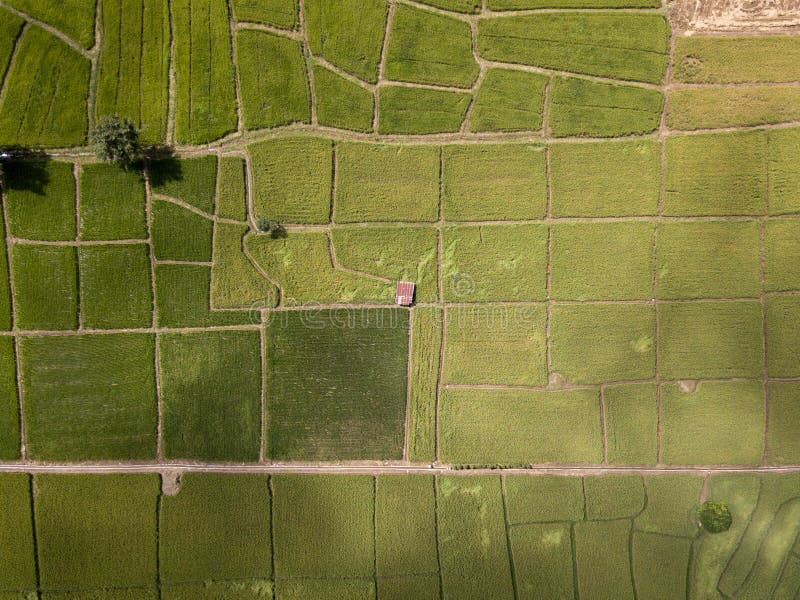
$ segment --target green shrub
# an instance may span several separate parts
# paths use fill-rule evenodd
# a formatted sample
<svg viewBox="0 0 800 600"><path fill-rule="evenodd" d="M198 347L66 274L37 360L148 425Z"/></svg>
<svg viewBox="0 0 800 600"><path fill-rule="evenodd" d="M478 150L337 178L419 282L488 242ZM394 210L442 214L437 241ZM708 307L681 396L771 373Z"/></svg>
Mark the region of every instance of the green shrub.
<svg viewBox="0 0 800 600"><path fill-rule="evenodd" d="M121 118L116 115L101 118L91 133L91 140L98 158L105 161L118 164L124 168L129 168L143 159L143 151L139 139L139 132L132 121L126 118Z"/></svg>
<svg viewBox="0 0 800 600"><path fill-rule="evenodd" d="M725 503L712 501L710 500L703 503L698 510L698 515L703 528L710 533L718 533L726 531L731 527L732 521L732 516L728 507Z"/></svg>

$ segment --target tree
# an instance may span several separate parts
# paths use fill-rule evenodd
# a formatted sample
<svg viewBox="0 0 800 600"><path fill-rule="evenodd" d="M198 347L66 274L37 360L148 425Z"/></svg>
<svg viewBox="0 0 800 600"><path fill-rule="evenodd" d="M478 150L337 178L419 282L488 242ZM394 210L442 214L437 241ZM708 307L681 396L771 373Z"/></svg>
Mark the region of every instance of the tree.
<svg viewBox="0 0 800 600"><path fill-rule="evenodd" d="M139 140L139 131L130 120L115 115L101 118L91 132L91 141L94 146L97 156L102 160L120 165L123 169L128 169L137 165L144 158L144 152Z"/></svg>
<svg viewBox="0 0 800 600"><path fill-rule="evenodd" d="M728 530L732 523L732 516L728 507L725 503L712 501L709 500L703 503L698 510L698 515L701 523L704 529L711 533L720 533Z"/></svg>

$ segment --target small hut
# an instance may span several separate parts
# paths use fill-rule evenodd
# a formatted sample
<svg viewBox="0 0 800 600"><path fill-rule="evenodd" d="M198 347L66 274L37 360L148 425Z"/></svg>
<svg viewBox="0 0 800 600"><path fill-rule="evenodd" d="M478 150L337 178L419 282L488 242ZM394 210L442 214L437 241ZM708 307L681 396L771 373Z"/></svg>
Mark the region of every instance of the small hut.
<svg viewBox="0 0 800 600"><path fill-rule="evenodd" d="M396 290L396 304L402 306L411 306L414 300L415 286L414 282L398 282Z"/></svg>

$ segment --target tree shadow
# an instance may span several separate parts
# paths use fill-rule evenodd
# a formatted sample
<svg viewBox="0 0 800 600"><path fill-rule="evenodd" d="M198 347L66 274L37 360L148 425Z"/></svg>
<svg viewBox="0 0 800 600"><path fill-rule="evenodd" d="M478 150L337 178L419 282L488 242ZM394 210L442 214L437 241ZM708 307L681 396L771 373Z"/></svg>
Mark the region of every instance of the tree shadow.
<svg viewBox="0 0 800 600"><path fill-rule="evenodd" d="M272 227L269 234L272 239L282 239L287 237L288 235L286 228L280 223L275 223Z"/></svg>
<svg viewBox="0 0 800 600"><path fill-rule="evenodd" d="M18 147L10 147L0 151L5 156L0 162L0 184L4 190L13 190L28 191L38 195L43 195L50 180L50 175L47 168L47 162L51 159L46 153L40 150Z"/></svg>
<svg viewBox="0 0 800 600"><path fill-rule="evenodd" d="M183 178L182 167L180 161L175 155L174 147L166 145L159 145L150 147L145 150L145 158L144 162L150 181L152 187L160 187L171 181L181 181Z"/></svg>

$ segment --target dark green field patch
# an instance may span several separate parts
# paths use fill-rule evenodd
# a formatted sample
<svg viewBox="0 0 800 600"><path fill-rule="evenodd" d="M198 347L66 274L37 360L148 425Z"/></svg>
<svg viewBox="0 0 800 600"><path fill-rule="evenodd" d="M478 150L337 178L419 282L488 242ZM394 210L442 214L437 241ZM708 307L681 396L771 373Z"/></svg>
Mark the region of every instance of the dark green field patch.
<svg viewBox="0 0 800 600"><path fill-rule="evenodd" d="M207 143L235 130L237 126L236 109L236 97L229 22L228 5L224 0L176 0L171 3L172 17L172 27L174 38L184 42L175 44L174 60L176 93L175 136L177 142L195 144Z"/></svg>
<svg viewBox="0 0 800 600"><path fill-rule="evenodd" d="M256 129L274 127L299 122L306 123L310 121L310 97L307 72L300 42L262 31L250 30L240 30L236 36L238 77L240 82L241 108L245 129ZM264 70L264 64L269 64L271 68Z"/></svg>
<svg viewBox="0 0 800 600"><path fill-rule="evenodd" d="M378 68L380 60L388 9L387 3L382 0L340 0L334 4L328 0L308 0L304 5L309 49L314 55L321 56L336 66L370 83L376 83L378 79Z"/></svg>
<svg viewBox="0 0 800 600"><path fill-rule="evenodd" d="M3 8L0 8L0 15L2 15L2 19L0 19L0 73L5 75L13 54L15 46L24 25L25 21L20 17Z"/></svg>
<svg viewBox="0 0 800 600"><path fill-rule="evenodd" d="M546 475L533 477L509 475L505 477L506 499L509 525L539 522L570 521L578 521L584 519L584 498L581 477Z"/></svg>
<svg viewBox="0 0 800 600"><path fill-rule="evenodd" d="M252 323L254 317L247 311L212 311L210 303L210 287L212 280L212 268L204 265L190 265L162 264L155 267L155 288L156 322L158 327L199 327L233 325Z"/></svg>
<svg viewBox="0 0 800 600"><path fill-rule="evenodd" d="M114 460L142 460L156 458L156 402L153 336L144 334L104 334L99 335L25 337L19 340L19 364L28 457L35 460L68 461Z"/></svg>
<svg viewBox="0 0 800 600"><path fill-rule="evenodd" d="M87 103L90 69L89 61L64 42L36 26L31 26L26 29L18 43L15 59L11 65L6 76L3 101L0 107L0 145L39 146L60 147L82 145L85 141L87 133ZM59 5L59 12L68 13Z"/></svg>
<svg viewBox="0 0 800 600"><path fill-rule="evenodd" d="M770 464L797 464L800 460L800 440L796 434L797 429L800 424L800 384L796 382L770 382L768 386L769 402L769 421L767 427L768 434L767 445L767 459Z"/></svg>
<svg viewBox="0 0 800 600"><path fill-rule="evenodd" d="M262 23L285 29L294 29L298 23L298 0L233 0L231 4L234 18L238 21Z"/></svg>
<svg viewBox="0 0 800 600"><path fill-rule="evenodd" d="M3 509L0 513L0 553L4 567L0 573L0 590L37 590L37 573L31 510L30 483L28 474L18 474L3 474L0 478L0 499ZM19 596L24 599L24 594L20 591Z"/></svg>
<svg viewBox="0 0 800 600"><path fill-rule="evenodd" d="M362 132L372 132L375 98L370 90L339 75L319 64L313 66L313 74L316 99L316 106L318 121L320 125Z"/></svg>
<svg viewBox="0 0 800 600"><path fill-rule="evenodd" d="M21 329L34 330L53 330L78 329L78 280L76 248L71 246L33 245L14 245L12 252L11 259L15 282L13 297L16 326Z"/></svg>
<svg viewBox="0 0 800 600"><path fill-rule="evenodd" d="M155 585L157 578L157 505L160 488L158 475L113 474L109 475L38 475L34 476L36 528L41 586L44 590L80 590L102 587L129 587Z"/></svg>
<svg viewBox="0 0 800 600"><path fill-rule="evenodd" d="M176 159L172 158L153 161L148 168L148 172L151 188L154 193L159 194L182 201L206 213L212 214L214 210L214 200L216 188L217 168L217 158L213 154L195 158Z"/></svg>
<svg viewBox="0 0 800 600"><path fill-rule="evenodd" d="M98 63L95 115L98 119L108 115L116 114L132 120L141 130L141 138L148 142L161 142L166 135L168 110L170 41L170 25L169 4L167 0L100 0L101 22L103 40Z"/></svg>
<svg viewBox="0 0 800 600"><path fill-rule="evenodd" d="M75 183L72 163L48 161L46 162L24 162L14 163L4 166L6 185L4 192L8 215L9 236L26 239L49 241L67 241L76 239L76 217Z"/></svg>
<svg viewBox="0 0 800 600"><path fill-rule="evenodd" d="M27 14L52 26L86 48L91 48L95 41L94 29L95 21L95 0L67 0L58 4L54 4L45 0L8 0L7 4Z"/></svg>
<svg viewBox="0 0 800 600"><path fill-rule="evenodd" d="M20 435L19 408L17 391L14 338L9 336L1 336L0 341L0 460L17 460L20 455Z"/></svg>
<svg viewBox="0 0 800 600"><path fill-rule="evenodd" d="M471 94L424 88L415 88L395 85L381 87L379 94L379 116L378 134L426 134L455 132L459 131L466 115L471 99Z"/></svg>
<svg viewBox="0 0 800 600"><path fill-rule="evenodd" d="M142 328L150 326L152 319L152 309L153 305L149 250L146 244L82 246L78 250L81 314L84 327L91 329L111 329Z"/></svg>
<svg viewBox="0 0 800 600"><path fill-rule="evenodd" d="M435 461L436 429L436 410L443 327L442 308L426 308L417 307L412 310L411 333L409 392L409 400L407 434L408 457L409 461Z"/></svg>
<svg viewBox="0 0 800 600"><path fill-rule="evenodd" d="M630 552L628 541L630 536L631 524L629 520L579 522L574 525L576 577L579 596L586 598L613 598L617 600L632 600L636 598L630 574Z"/></svg>
<svg viewBox="0 0 800 600"><path fill-rule="evenodd" d="M147 238L145 204L145 187L142 175L134 171L127 171L113 165L99 163L83 165L81 175L81 193L78 230L80 240L99 240L142 239Z"/></svg>
<svg viewBox="0 0 800 600"><path fill-rule="evenodd" d="M599 217L655 215L658 211L660 176L660 146L652 141L638 140L620 142L556 143L549 147L551 165L552 209L554 215L560 217Z"/></svg>
<svg viewBox="0 0 800 600"><path fill-rule="evenodd" d="M162 582L173 583L220 580L271 579L270 502L267 475L188 473L182 476L180 491L176 496L161 497L159 523L160 573Z"/></svg>
<svg viewBox="0 0 800 600"><path fill-rule="evenodd" d="M782 219L780 220L768 220L765 225L765 264L764 283L766 291L779 291L800 290L800 219Z"/></svg>
<svg viewBox="0 0 800 600"><path fill-rule="evenodd" d="M508 69L493 68L488 70L477 92L470 118L470 130L474 132L495 131L511 132L540 130L542 126L545 91L549 79L543 75Z"/></svg>
<svg viewBox="0 0 800 600"><path fill-rule="evenodd" d="M259 333L255 331L209 331L192 333L160 334L158 339L160 386L163 409L164 456L174 459L192 459L206 461L252 462L258 461L261 432L261 354Z"/></svg>
<svg viewBox="0 0 800 600"><path fill-rule="evenodd" d="M602 461L602 444L600 426L600 407L597 392L590 390L554 391L505 390L472 388L445 388L440 399L440 459L445 463L479 465L526 465L534 463L595 463Z"/></svg>
<svg viewBox="0 0 800 600"><path fill-rule="evenodd" d="M160 597L166 600L219 600L223 598L227 600L273 600L273 581L254 579L225 582L210 582L173 585L163 584Z"/></svg>
<svg viewBox="0 0 800 600"><path fill-rule="evenodd" d="M626 475L589 476L584 478L584 490L586 506L586 520L609 520L635 517L645 508L646 500L643 481L640 475L636 474Z"/></svg>
<svg viewBox="0 0 800 600"><path fill-rule="evenodd" d="M686 596L687 584L687 572L690 559L691 541L670 536L648 533L634 532L631 545L632 572L638 599L645 600L659 600L663 598L677 598Z"/></svg>
<svg viewBox="0 0 800 600"><path fill-rule="evenodd" d="M635 520L635 530L686 537L693 537L697 531L698 527L696 512L703 483L702 477L697 475L675 474L645 476L645 484L648 501L644 511Z"/></svg>
<svg viewBox="0 0 800 600"><path fill-rule="evenodd" d="M770 189L769 206L770 214L776 215L800 213L800 173L796 168L796 157L800 151L800 128L790 128L781 130L770 131L768 138L768 173Z"/></svg>
<svg viewBox="0 0 800 600"><path fill-rule="evenodd" d="M267 370L268 456L280 460L314 460L399 459L402 455L406 398L407 356L409 316L407 311L391 309L329 310L309 312L293 311L276 314L267 326Z"/></svg>
<svg viewBox="0 0 800 600"><path fill-rule="evenodd" d="M646 464L651 465L657 463L658 412L657 399L657 389L655 384L629 384L609 386L604 389L604 395L608 459L609 463L628 464Z"/></svg>
<svg viewBox="0 0 800 600"><path fill-rule="evenodd" d="M222 156L219 161L218 182L218 195L215 210L216 217L245 221L247 217L246 213L247 201L246 195L247 191L246 187L247 171L245 160L238 156Z"/></svg>
<svg viewBox="0 0 800 600"><path fill-rule="evenodd" d="M483 58L496 61L531 65L558 70L620 79L659 83L666 71L669 34L669 24L663 16L651 14L629 14L608 12L586 13L566 13L558 13L479 19L478 24L478 49Z"/></svg>
<svg viewBox="0 0 800 600"><path fill-rule="evenodd" d="M568 523L549 523L545 524L529 524L512 527L509 531L509 538L511 546L517 590L520 598L574 598L573 563L570 528Z"/></svg>
<svg viewBox="0 0 800 600"><path fill-rule="evenodd" d="M510 220L526 220L543 218L546 212L547 196L546 160L544 147L534 145L482 144L446 145L442 150L442 187L443 218L449 221Z"/></svg>
<svg viewBox="0 0 800 600"><path fill-rule="evenodd" d="M671 216L736 215L763 215L766 211L767 179L767 169L765 165L767 154L767 134L762 131L746 131L731 133L709 134L668 137L666 143L665 184L664 214Z"/></svg>
<svg viewBox="0 0 800 600"><path fill-rule="evenodd" d="M204 216L188 210L169 201L153 200L151 210L151 232L153 248L156 259L163 260L210 262L212 257L212 246L213 222Z"/></svg>
<svg viewBox="0 0 800 600"><path fill-rule="evenodd" d="M800 377L800 331L800 295L780 296L768 297L766 307L767 335L767 351L768 369L770 377Z"/></svg>
<svg viewBox="0 0 800 600"><path fill-rule="evenodd" d="M253 184L253 208L255 218L262 217L287 223L326 223L330 220L333 169L332 144L330 140L304 137L299 138L279 138L248 146Z"/></svg>
<svg viewBox="0 0 800 600"><path fill-rule="evenodd" d="M401 4L396 7L390 31L386 57L385 75L388 80L444 85L466 88L470 87L477 77L479 69L472 52L472 38L470 25L466 22L429 11Z"/></svg>
<svg viewBox="0 0 800 600"><path fill-rule="evenodd" d="M375 559L374 530L374 481L372 477L348 475L275 475L271 479L273 505L274 565L276 578L343 577L372 579ZM318 596L297 595L298 599ZM331 598L353 597L335 595Z"/></svg>
<svg viewBox="0 0 800 600"><path fill-rule="evenodd" d="M341 143L336 146L336 161L337 181L335 199L334 221L341 223L373 221L436 221L438 214L439 180L439 149L431 146L412 146L354 143Z"/></svg>
<svg viewBox="0 0 800 600"><path fill-rule="evenodd" d="M213 261L211 269L210 302L212 309L255 309L272 307L278 302L278 292L276 287L259 273L243 252L243 237L248 230L247 226L217 222L214 229L213 254Z"/></svg>
<svg viewBox="0 0 800 600"><path fill-rule="evenodd" d="M628 135L639 135L654 131L659 125L664 99L660 91L633 86L625 86L591 81L575 78L555 77L552 83L550 117L550 128L554 137L580 136L593 137L614 137Z"/></svg>
<svg viewBox="0 0 800 600"><path fill-rule="evenodd" d="M11 292L9 272L9 260L8 247L6 243L5 227L0 224L0 331L10 330L12 326L12 315Z"/></svg>
<svg viewBox="0 0 800 600"><path fill-rule="evenodd" d="M422 0L422 3L446 10L462 13L476 13L480 11L481 4L481 0Z"/></svg>

